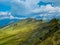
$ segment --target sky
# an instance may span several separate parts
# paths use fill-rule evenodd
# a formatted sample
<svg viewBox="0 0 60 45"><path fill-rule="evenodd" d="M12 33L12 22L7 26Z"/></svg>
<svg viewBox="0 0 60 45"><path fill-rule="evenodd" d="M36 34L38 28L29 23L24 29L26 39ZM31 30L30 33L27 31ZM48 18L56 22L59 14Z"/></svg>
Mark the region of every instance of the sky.
<svg viewBox="0 0 60 45"><path fill-rule="evenodd" d="M0 0L0 21L4 20L2 19L20 19L31 18L35 18L45 20L47 21L52 19L53 18L59 18L60 20L60 7L59 3L60 5L60 0ZM4 21L7 22L6 20Z"/></svg>

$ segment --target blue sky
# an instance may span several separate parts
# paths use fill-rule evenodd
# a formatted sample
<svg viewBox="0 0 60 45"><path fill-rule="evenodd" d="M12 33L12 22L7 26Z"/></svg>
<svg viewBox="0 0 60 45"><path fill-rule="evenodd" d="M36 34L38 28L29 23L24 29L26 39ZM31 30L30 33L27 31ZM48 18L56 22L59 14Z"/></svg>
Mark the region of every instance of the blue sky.
<svg viewBox="0 0 60 45"><path fill-rule="evenodd" d="M5 19L19 19L32 18L36 18L41 17L38 19L49 20L53 18L57 18L60 17L60 7L59 3L60 5L60 0L0 0L0 20Z"/></svg>

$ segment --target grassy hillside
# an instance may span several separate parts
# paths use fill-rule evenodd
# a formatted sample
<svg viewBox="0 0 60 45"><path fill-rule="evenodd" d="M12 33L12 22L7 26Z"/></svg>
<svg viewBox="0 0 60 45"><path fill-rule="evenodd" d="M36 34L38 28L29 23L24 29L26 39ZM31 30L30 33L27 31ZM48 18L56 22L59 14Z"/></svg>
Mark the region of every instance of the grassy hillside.
<svg viewBox="0 0 60 45"><path fill-rule="evenodd" d="M60 45L60 30L59 30L53 34L51 34L53 35L49 37L38 45Z"/></svg>
<svg viewBox="0 0 60 45"><path fill-rule="evenodd" d="M60 27L59 26L60 26L60 21L58 21L57 19L53 19L50 22L47 23L47 22L44 22L40 20L36 20L36 19L25 19L25 20L21 20L21 21L12 24L7 26L1 29L0 29L0 45L57 45L57 43L60 43L59 39L60 39L60 36L59 37L60 33L59 32L60 32ZM59 41L55 44L55 38ZM58 36L58 38L56 38ZM53 43L53 44L50 44ZM50 41L50 40L52 40ZM52 42L50 43L50 42Z"/></svg>

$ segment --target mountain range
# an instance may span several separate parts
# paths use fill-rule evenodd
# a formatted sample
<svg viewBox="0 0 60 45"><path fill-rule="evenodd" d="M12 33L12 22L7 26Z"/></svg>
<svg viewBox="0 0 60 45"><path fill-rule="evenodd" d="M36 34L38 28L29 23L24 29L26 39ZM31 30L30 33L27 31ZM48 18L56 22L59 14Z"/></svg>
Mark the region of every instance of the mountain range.
<svg viewBox="0 0 60 45"><path fill-rule="evenodd" d="M48 22L44 22L43 20L38 20L30 18L22 20L21 20L8 25L3 27L4 28L0 28L0 45L60 45L60 20L56 19L55 18Z"/></svg>

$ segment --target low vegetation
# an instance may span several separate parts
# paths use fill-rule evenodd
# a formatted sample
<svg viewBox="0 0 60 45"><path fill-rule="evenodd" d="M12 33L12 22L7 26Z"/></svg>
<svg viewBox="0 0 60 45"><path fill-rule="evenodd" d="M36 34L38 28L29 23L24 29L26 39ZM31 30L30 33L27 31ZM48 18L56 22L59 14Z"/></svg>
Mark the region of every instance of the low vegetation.
<svg viewBox="0 0 60 45"><path fill-rule="evenodd" d="M45 22L41 20L32 19L28 19L22 20L20 21L9 25L0 29L0 45L60 45L60 21L59 20L54 18L55 19L53 19L49 22Z"/></svg>

